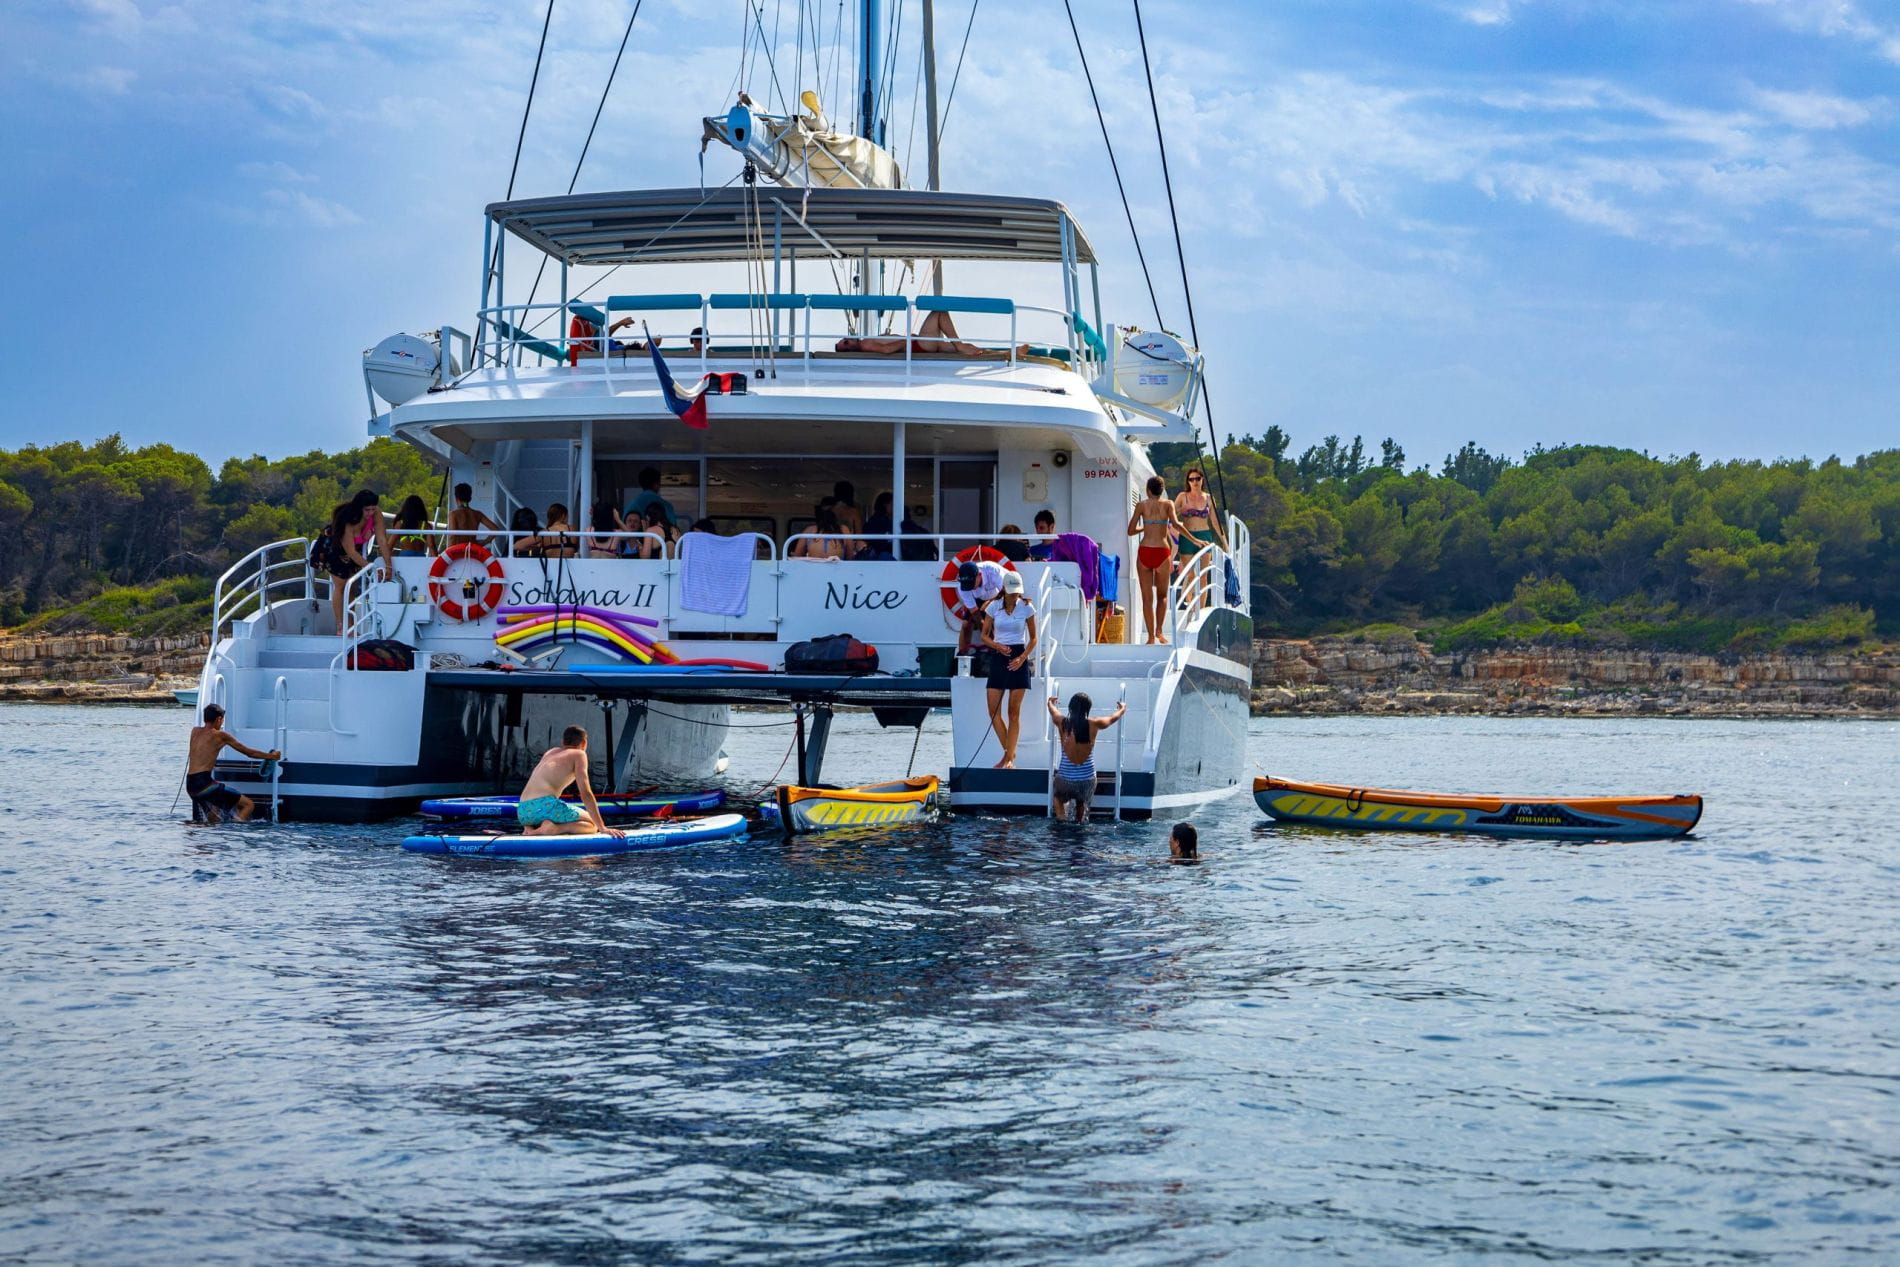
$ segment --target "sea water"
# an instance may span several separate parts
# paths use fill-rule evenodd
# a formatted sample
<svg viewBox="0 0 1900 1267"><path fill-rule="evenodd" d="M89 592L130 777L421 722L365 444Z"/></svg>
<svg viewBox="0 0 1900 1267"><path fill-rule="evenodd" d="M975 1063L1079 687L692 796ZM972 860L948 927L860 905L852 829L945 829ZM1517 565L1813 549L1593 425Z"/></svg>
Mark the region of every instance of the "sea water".
<svg viewBox="0 0 1900 1267"><path fill-rule="evenodd" d="M1900 1260L1900 849L1900 724L1401 719L1257 720L1246 735L1250 772L1447 790L1704 792L1709 808L1693 839L1607 847L1273 828L1243 794L1198 813L1203 863L1166 866L1165 822L1071 826L979 815L859 836L740 842L590 863L525 864L415 857L393 847L408 825L191 828L175 806L187 721L184 711L5 706L0 783L0 1259L34 1262L1189 1262L1281 1259L1684 1262ZM845 781L903 774L913 735L841 719L827 775ZM769 782L792 743L778 717L746 713L729 741L734 784ZM916 769L943 769L948 738L934 722L917 746Z"/></svg>

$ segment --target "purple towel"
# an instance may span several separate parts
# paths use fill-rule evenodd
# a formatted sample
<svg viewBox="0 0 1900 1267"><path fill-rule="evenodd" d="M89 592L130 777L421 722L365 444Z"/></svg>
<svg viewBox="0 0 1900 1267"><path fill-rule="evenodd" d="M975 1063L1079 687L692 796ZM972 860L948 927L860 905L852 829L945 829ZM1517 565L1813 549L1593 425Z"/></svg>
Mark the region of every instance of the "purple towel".
<svg viewBox="0 0 1900 1267"><path fill-rule="evenodd" d="M1050 562L1072 562L1078 565L1080 572L1080 582L1085 601L1092 603L1096 600L1098 592L1100 548L1093 539L1085 535L1073 533L1061 533L1055 538L1050 555Z"/></svg>

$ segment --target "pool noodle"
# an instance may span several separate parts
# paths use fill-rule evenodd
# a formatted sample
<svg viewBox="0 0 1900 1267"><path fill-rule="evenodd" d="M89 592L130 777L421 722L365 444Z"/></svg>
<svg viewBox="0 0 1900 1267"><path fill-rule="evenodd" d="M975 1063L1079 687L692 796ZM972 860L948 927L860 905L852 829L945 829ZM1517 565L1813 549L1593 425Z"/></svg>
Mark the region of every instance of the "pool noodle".
<svg viewBox="0 0 1900 1267"><path fill-rule="evenodd" d="M560 641L563 635L574 637L586 636L598 645L613 644L616 648L644 659L658 659L669 662L675 658L668 649L638 633L600 619L565 617L537 617L506 627L494 636L497 644L510 649L546 641Z"/></svg>
<svg viewBox="0 0 1900 1267"><path fill-rule="evenodd" d="M656 619L629 613L622 613L585 605L565 604L535 604L531 605L507 605L496 608L497 613L502 616L559 615L574 613L591 616L613 622L641 624L656 629L660 627L660 622Z"/></svg>
<svg viewBox="0 0 1900 1267"><path fill-rule="evenodd" d="M625 638L633 644L663 659L672 659L672 653L660 642L604 616L592 616L563 613L559 615L542 614L517 617L508 623L496 636L497 642L526 630L553 630L585 628L597 628Z"/></svg>

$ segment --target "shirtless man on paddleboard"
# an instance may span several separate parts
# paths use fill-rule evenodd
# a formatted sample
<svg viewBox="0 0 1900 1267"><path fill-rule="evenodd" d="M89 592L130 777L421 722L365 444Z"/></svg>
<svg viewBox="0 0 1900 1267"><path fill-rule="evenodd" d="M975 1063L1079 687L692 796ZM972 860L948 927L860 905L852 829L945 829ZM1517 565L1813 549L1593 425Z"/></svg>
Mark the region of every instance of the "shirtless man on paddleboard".
<svg viewBox="0 0 1900 1267"><path fill-rule="evenodd" d="M588 731L576 724L565 729L561 746L549 750L540 760L518 798L517 816L524 835L598 835L623 836L625 832L606 826L591 785L588 762ZM568 788L578 783L586 813L561 798Z"/></svg>

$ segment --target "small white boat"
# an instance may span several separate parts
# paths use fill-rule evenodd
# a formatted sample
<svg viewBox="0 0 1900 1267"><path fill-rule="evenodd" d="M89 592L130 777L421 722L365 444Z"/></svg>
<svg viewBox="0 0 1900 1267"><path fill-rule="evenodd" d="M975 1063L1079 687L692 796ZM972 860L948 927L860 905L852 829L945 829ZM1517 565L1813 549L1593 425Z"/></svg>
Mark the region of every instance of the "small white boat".
<svg viewBox="0 0 1900 1267"><path fill-rule="evenodd" d="M196 709L199 693L197 689L180 689L173 692L175 700L181 705L187 708Z"/></svg>

